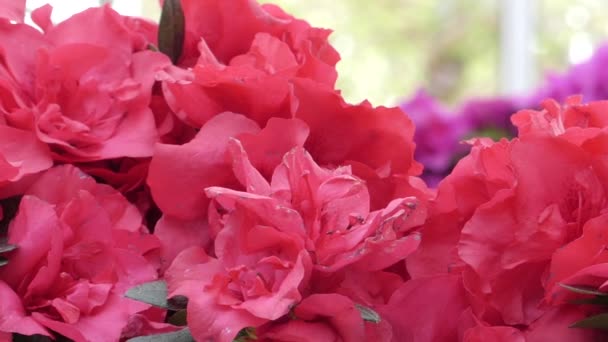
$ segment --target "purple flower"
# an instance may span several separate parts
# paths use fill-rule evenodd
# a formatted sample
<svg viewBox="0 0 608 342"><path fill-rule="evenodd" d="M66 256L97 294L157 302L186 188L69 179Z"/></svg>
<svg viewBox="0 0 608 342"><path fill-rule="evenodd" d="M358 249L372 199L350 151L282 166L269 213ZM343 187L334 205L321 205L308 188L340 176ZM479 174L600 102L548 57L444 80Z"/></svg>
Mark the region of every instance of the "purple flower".
<svg viewBox="0 0 608 342"><path fill-rule="evenodd" d="M422 176L429 186L434 186L449 173L455 164L468 150L468 146L459 143L460 141L472 137L486 136L495 139L516 136L516 130L510 122L510 116L521 109L538 108L543 100L549 98L562 102L572 95L582 95L584 102L608 99L608 68L603 67L608 63L608 44L600 47L589 61L571 67L567 72L562 74L549 73L543 84L528 96L474 98L466 101L452 113L424 90L420 90L409 100L400 106L412 119L416 125L415 141L417 145L415 157L426 167Z"/></svg>
<svg viewBox="0 0 608 342"><path fill-rule="evenodd" d="M539 107L541 101L547 98L552 98L562 103L568 96L581 94L585 102L608 99L608 70L605 66L608 62L608 43L597 49L593 56L588 61L572 66L567 72L560 74L553 72L548 74L543 84L527 99L526 104L533 108Z"/></svg>
<svg viewBox="0 0 608 342"><path fill-rule="evenodd" d="M464 103L459 109L455 117L465 122L468 129L463 136L459 137L461 139L470 137L487 136L484 132L495 132L500 134L500 136L488 136L492 138L499 138L507 136L515 136L516 130L510 121L510 116L523 107L519 102L514 99L505 97L496 97L494 98L474 98Z"/></svg>
<svg viewBox="0 0 608 342"><path fill-rule="evenodd" d="M413 121L416 127L415 137L416 145L416 152L415 156L417 160L424 164L427 169L434 170L444 170L448 165L448 159L453 155L458 143L458 138L466 129L454 123L450 116L450 112L425 91L421 89L408 101L401 105L401 107Z"/></svg>

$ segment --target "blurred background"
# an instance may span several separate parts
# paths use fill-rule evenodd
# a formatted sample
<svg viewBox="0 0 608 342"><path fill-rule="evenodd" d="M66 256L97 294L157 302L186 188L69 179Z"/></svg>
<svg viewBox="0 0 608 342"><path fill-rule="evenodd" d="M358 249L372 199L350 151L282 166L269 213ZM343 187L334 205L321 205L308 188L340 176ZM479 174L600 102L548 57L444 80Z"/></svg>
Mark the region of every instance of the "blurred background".
<svg viewBox="0 0 608 342"><path fill-rule="evenodd" d="M571 65L587 60L608 35L608 22L603 14L608 10L608 1L598 0L367 0L262 0L278 4L295 16L307 20L314 26L334 29L331 40L343 58L338 65L339 75L338 85L349 102L358 102L367 98L375 105L397 105L421 87L426 88L431 95L449 106L471 96L511 95L528 91L536 87L543 79L546 72L565 70ZM28 0L28 9L32 10L47 2L54 6L53 21L59 21L86 8L109 2L121 14L144 16L156 21L160 16L159 0Z"/></svg>

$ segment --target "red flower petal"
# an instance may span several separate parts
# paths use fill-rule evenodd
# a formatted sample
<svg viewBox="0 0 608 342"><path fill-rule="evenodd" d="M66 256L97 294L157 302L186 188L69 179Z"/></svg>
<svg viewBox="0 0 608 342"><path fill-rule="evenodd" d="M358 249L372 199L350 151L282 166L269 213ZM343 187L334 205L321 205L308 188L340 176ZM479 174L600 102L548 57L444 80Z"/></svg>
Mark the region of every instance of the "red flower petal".
<svg viewBox="0 0 608 342"><path fill-rule="evenodd" d="M343 341L363 341L365 334L365 325L360 313L349 298L338 294L313 294L304 299L294 310L294 314L298 318L306 321L325 320L329 323Z"/></svg>
<svg viewBox="0 0 608 342"><path fill-rule="evenodd" d="M608 215L603 215L590 220L584 225L582 236L556 251L553 256L551 261L550 276L546 285L547 293L547 299L551 300L551 293L561 290L558 288L552 289L558 283L584 269L595 264L608 263L608 254L605 247L608 245L608 236L604 233L608 224ZM591 284L575 284L578 285L593 285Z"/></svg>
<svg viewBox="0 0 608 342"><path fill-rule="evenodd" d="M0 125L0 184L9 181L16 181L26 175L45 170L51 167L53 163L48 147L39 141L33 133L6 126Z"/></svg>
<svg viewBox="0 0 608 342"><path fill-rule="evenodd" d="M446 341L458 341L458 319L468 307L468 302L460 276L445 276L415 279L407 282L395 292L386 306L378 307L378 311L393 327L393 340L398 341L417 341L421 342ZM444 317L450 317L447 321Z"/></svg>
<svg viewBox="0 0 608 342"><path fill-rule="evenodd" d="M0 18L17 21L18 22L23 22L24 16L25 16L26 2L25 0L4 0L0 6Z"/></svg>
<svg viewBox="0 0 608 342"><path fill-rule="evenodd" d="M202 190L207 187L214 185L233 185L236 181L230 170L230 163L225 156L230 138L246 132L254 133L259 131L258 125L243 116L231 113L225 113L215 117L204 125L193 140L182 146L158 144L149 168L148 183L155 201L164 213L174 217L186 220L204 216L207 209L208 201Z"/></svg>
<svg viewBox="0 0 608 342"><path fill-rule="evenodd" d="M320 165L341 165L349 161L357 161L369 166L375 170L388 167L391 173L401 173L416 175L421 171L421 166L413 160L414 145L412 141L414 130L413 122L399 109L380 107L374 108L367 102L357 105L347 105L338 93L332 89L307 80L294 80L293 101L296 101L293 116L302 120L310 127L310 136L306 143L305 147Z"/></svg>
<svg viewBox="0 0 608 342"><path fill-rule="evenodd" d="M269 179L274 170L281 162L284 155L295 147L299 147L303 146L309 134L309 130L306 124L302 121L298 119L291 119L271 118L260 132L256 134L244 134L238 138L243 145L252 163L261 174Z"/></svg>
<svg viewBox="0 0 608 342"><path fill-rule="evenodd" d="M21 201L18 213L9 228L9 243L20 246L11 256L11 262L0 269L0 279L5 280L12 288L19 288L21 283L27 275L31 274L36 271L40 263L46 264L45 259L49 256L49 252L55 249L53 247L54 241L53 236L62 237L63 235L59 221L54 209L51 205L34 197L28 196L24 196Z"/></svg>
<svg viewBox="0 0 608 342"><path fill-rule="evenodd" d="M51 337L50 333L41 325L32 318L27 316L20 299L16 293L4 282L0 280L0 312L3 312L0 316L0 332L11 332L19 333L28 336L38 334ZM0 333L0 341L3 335Z"/></svg>
<svg viewBox="0 0 608 342"><path fill-rule="evenodd" d="M477 326L466 331L463 341L466 342L484 342L488 341L505 342L525 342L527 341L521 331L512 327L500 326Z"/></svg>
<svg viewBox="0 0 608 342"><path fill-rule="evenodd" d="M161 265L163 270L167 268L179 253L191 247L198 246L206 247L211 242L209 229L206 221L197 219L189 221L182 220L165 215L156 223L154 234L160 240L161 246Z"/></svg>

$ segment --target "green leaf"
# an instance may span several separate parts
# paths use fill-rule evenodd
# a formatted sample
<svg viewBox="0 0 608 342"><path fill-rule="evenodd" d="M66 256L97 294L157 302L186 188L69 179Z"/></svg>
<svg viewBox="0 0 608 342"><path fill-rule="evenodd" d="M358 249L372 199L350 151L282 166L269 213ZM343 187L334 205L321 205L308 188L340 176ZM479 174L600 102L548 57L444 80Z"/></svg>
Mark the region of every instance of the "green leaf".
<svg viewBox="0 0 608 342"><path fill-rule="evenodd" d="M608 305L608 297L604 296L595 296L597 297L589 298L581 298L568 301L570 304L581 305L601 305L605 306Z"/></svg>
<svg viewBox="0 0 608 342"><path fill-rule="evenodd" d="M604 313L584 319L575 323L570 326L572 328L599 329L604 330L608 330L608 313Z"/></svg>
<svg viewBox="0 0 608 342"><path fill-rule="evenodd" d="M503 129L496 127L486 127L471 133L471 134L467 135L471 138L476 137L486 137L490 138L495 141L499 141L502 138L507 138L510 136L509 132L504 129Z"/></svg>
<svg viewBox="0 0 608 342"><path fill-rule="evenodd" d="M54 340L49 337L42 335L30 335L28 336L15 333L13 333L12 337L12 341L15 342L54 342L52 341Z"/></svg>
<svg viewBox="0 0 608 342"><path fill-rule="evenodd" d="M126 297L165 309L177 311L185 308L187 303L186 297L178 296L174 299L167 300L168 292L166 282L163 280L158 280L139 285L128 290L125 295Z"/></svg>
<svg viewBox="0 0 608 342"><path fill-rule="evenodd" d="M12 341L15 342L71 342L74 341L62 335L56 334L53 338L46 336L37 334L33 335L23 335L16 333L12 333Z"/></svg>
<svg viewBox="0 0 608 342"><path fill-rule="evenodd" d="M586 286L582 286L568 285L560 283L559 285L564 288L576 293L581 294L589 295L604 296L608 296L608 293L601 292L596 289L592 287Z"/></svg>
<svg viewBox="0 0 608 342"><path fill-rule="evenodd" d="M187 306L188 302L188 298L184 296L178 295L167 299L168 305L168 307L172 310L176 310L174 311L185 309Z"/></svg>
<svg viewBox="0 0 608 342"><path fill-rule="evenodd" d="M12 251L16 249L17 247L16 245L6 244L4 243L0 243L0 253L3 253Z"/></svg>
<svg viewBox="0 0 608 342"><path fill-rule="evenodd" d="M147 47L148 50L156 52L159 52L158 46L157 48L156 46L152 44L148 44Z"/></svg>
<svg viewBox="0 0 608 342"><path fill-rule="evenodd" d="M187 325L187 312L184 308L184 310L180 310L176 312L168 318L168 323L178 326L183 326Z"/></svg>
<svg viewBox="0 0 608 342"><path fill-rule="evenodd" d="M18 211L19 205L21 199L20 195L15 197L11 197L0 201L0 205L2 208L3 213L3 217L0 221L0 236L5 235L8 229L8 226L12 220L16 215Z"/></svg>
<svg viewBox="0 0 608 342"><path fill-rule="evenodd" d="M179 331L168 333L155 335L145 336L136 337L128 340L127 342L193 342L195 341L190 332L188 328L186 328Z"/></svg>
<svg viewBox="0 0 608 342"><path fill-rule="evenodd" d="M177 63L181 57L185 36L185 19L183 10L181 4L181 0L164 0L159 24L158 39L158 47L159 51L168 56L169 56L173 63Z"/></svg>
<svg viewBox="0 0 608 342"><path fill-rule="evenodd" d="M254 341L258 339L257 337L255 328L251 327L248 327L240 330L233 342L243 342Z"/></svg>
<svg viewBox="0 0 608 342"><path fill-rule="evenodd" d="M0 242L0 254L3 253L9 252L14 250L18 247L15 245L8 244L4 242ZM8 264L8 259L5 257L0 256L0 267L4 266Z"/></svg>
<svg viewBox="0 0 608 342"><path fill-rule="evenodd" d="M362 305L356 304L355 305L355 306L359 311L361 315L362 319L369 322L378 323L381 321L380 315L370 308Z"/></svg>

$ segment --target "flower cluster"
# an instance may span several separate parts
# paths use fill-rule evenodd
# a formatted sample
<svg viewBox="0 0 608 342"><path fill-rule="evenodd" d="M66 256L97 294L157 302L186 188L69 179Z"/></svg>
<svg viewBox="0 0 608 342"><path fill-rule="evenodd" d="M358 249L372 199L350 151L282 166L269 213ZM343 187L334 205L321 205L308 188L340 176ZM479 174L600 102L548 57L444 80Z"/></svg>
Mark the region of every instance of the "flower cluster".
<svg viewBox="0 0 608 342"><path fill-rule="evenodd" d="M414 296L433 296L429 292L440 279L451 279L450 283L441 284L446 295L447 309L456 319L434 332L435 336L459 337L465 341L586 341L601 340L598 332L567 328L576 321L580 327L600 327L606 323L584 320L590 315L604 311L600 306L577 306L572 303L595 304L594 296L605 296L607 276L606 227L608 208L606 164L608 134L606 117L608 102L604 101L581 104L579 98L570 98L562 108L552 100L545 101L543 110L523 110L513 116L512 121L518 129L518 137L510 141L504 139L497 142L484 138L470 140L472 150L439 185L437 196L430 205L429 218L421 230L422 241L417 251L407 259L407 270L419 287ZM403 295L392 307L395 311L412 310L409 297Z"/></svg>
<svg viewBox="0 0 608 342"><path fill-rule="evenodd" d="M582 103L574 97L562 107L548 99L542 111L524 110L512 117L520 136L512 140L470 139L471 151L440 184L437 191L429 190L419 177L423 166L414 160L414 123L399 109L345 103L335 85L338 54L328 42L329 30L317 29L272 5L260 5L252 0L164 0L160 24L120 15L107 6L91 8L55 25L50 19L52 10L47 4L31 13L37 28L23 23L25 1L13 0L0 4L0 341L67 340L79 342L150 341L382 341L528 341L580 341L603 337L597 331L567 328L607 328L608 270L607 238L608 210L608 102ZM445 119L424 124L449 129ZM423 94L413 110L426 104ZM430 141L420 147L432 150Z"/></svg>
<svg viewBox="0 0 608 342"><path fill-rule="evenodd" d="M420 235L414 231L425 222L428 190L418 177L423 167L413 160L413 123L399 109L346 104L334 86L339 55L327 41L330 31L315 28L272 5L261 5L249 0L166 0L160 26L142 19L121 16L109 7L91 8L57 24L51 21L52 6L37 8L31 16L36 28L23 23L25 1L5 1L0 8L0 200L3 209L0 280L0 339L41 335L81 341L116 341L142 335L188 333L197 340L233 341L253 338L276 340L391 340L392 328L374 309L387 303L392 293L407 279L403 261L420 245ZM186 311L145 292L160 281L169 299L187 297ZM188 330L178 331L187 321L176 316L187 314Z"/></svg>

